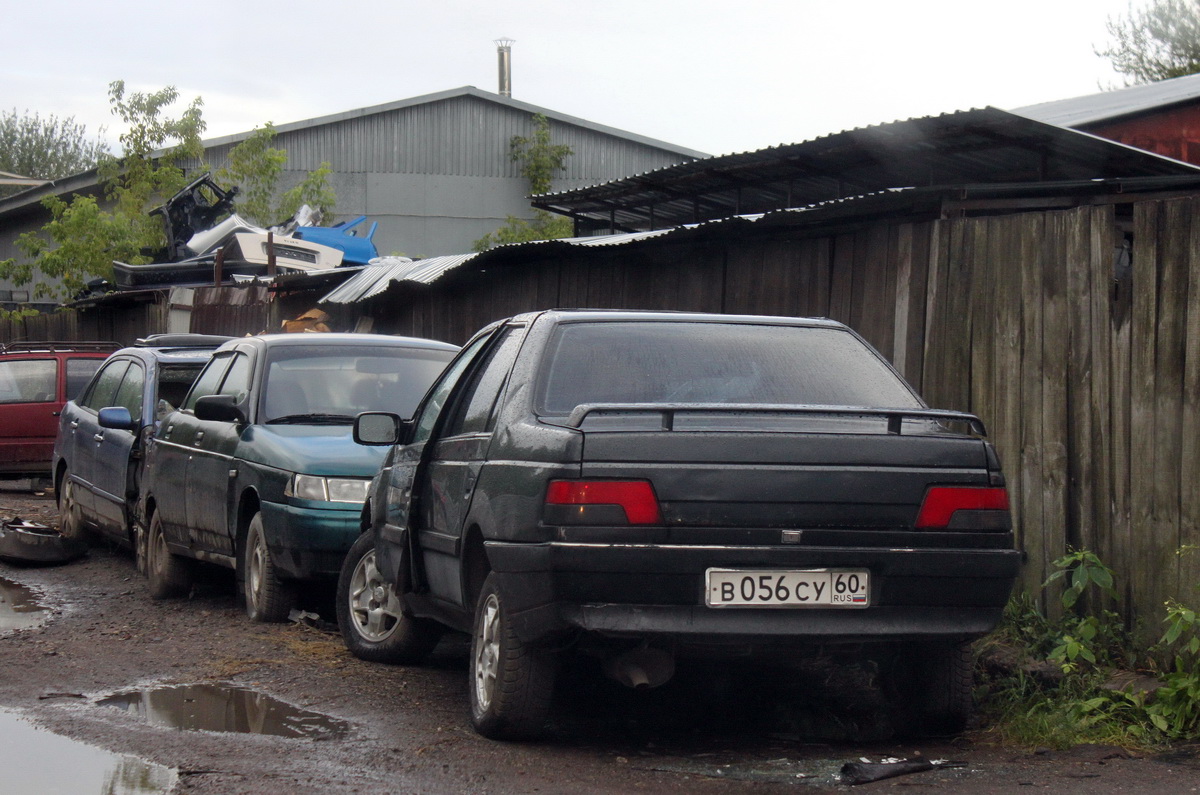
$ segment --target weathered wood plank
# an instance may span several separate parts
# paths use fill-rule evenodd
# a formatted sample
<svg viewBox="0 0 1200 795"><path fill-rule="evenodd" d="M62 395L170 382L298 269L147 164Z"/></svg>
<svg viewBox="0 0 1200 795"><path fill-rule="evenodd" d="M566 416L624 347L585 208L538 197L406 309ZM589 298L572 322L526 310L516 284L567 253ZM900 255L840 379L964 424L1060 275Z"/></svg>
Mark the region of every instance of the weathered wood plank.
<svg viewBox="0 0 1200 795"><path fill-rule="evenodd" d="M912 294L913 246L913 228L911 224L902 224L896 229L895 250L895 292L893 334L893 344L890 353L892 363L906 379L912 381L912 377L908 361L909 345L909 324L912 318L911 305L915 302Z"/></svg>
<svg viewBox="0 0 1200 795"><path fill-rule="evenodd" d="M1090 406L1093 379L1091 341L1091 283L1090 232L1087 226L1089 210L1085 208L1066 212L1066 304L1068 319L1068 338L1066 396L1067 400L1068 508L1068 542L1072 547L1095 550L1092 489L1095 476L1092 425Z"/></svg>
<svg viewBox="0 0 1200 795"><path fill-rule="evenodd" d="M1067 278L1067 219L1065 213L1056 212L1047 214L1043 276L1042 399L1042 495L1044 548L1047 564L1063 553L1067 545L1068 513L1067 509L1068 463L1068 399L1067 392L1069 336L1070 332ZM1044 607L1052 617L1061 610L1058 601L1051 595Z"/></svg>
<svg viewBox="0 0 1200 795"><path fill-rule="evenodd" d="M1022 354L1021 231L1028 221L1022 216L1009 216L997 220L990 232L989 250L993 252L991 265L995 287L994 364L993 386L994 398L993 423L990 427L993 441L1010 480L1016 487L1009 491L1015 517L1021 514L1020 472L1022 423Z"/></svg>
<svg viewBox="0 0 1200 795"><path fill-rule="evenodd" d="M1132 615L1144 616L1143 623L1157 612L1155 562L1159 556L1154 547L1154 527L1155 396L1156 374L1155 361L1158 289L1158 202L1138 202L1134 208L1133 270L1131 326L1131 377L1130 400L1131 455L1130 502L1131 526L1138 539L1123 573L1127 581L1127 602Z"/></svg>
<svg viewBox="0 0 1200 795"><path fill-rule="evenodd" d="M1088 410L1092 425L1089 442L1092 448L1093 476L1087 486L1092 492L1092 520L1096 551L1106 562L1114 559L1112 528L1112 490L1111 349L1112 336L1110 291L1115 234L1112 206L1089 208L1087 222L1090 283L1089 288L1092 379ZM1117 605L1105 604L1113 610Z"/></svg>
<svg viewBox="0 0 1200 795"><path fill-rule="evenodd" d="M1044 437L1042 424L1044 375L1043 350L1043 280L1046 228L1045 214L1023 215L1019 235L1019 243L1022 357L1021 362L1021 444L1017 472L1012 471L1013 460L1004 461L1009 483L1016 486L1018 510L1015 517L1018 540L1028 557L1023 574L1025 587L1032 594L1040 594L1040 587L1048 575L1046 564L1048 555L1047 530L1043 513L1044 485L1043 459Z"/></svg>
<svg viewBox="0 0 1200 795"><path fill-rule="evenodd" d="M933 405L943 407L947 405L941 390L945 368L946 348L943 339L947 324L946 317L947 265L952 235L952 223L940 220L932 223L927 271L926 310L926 319L922 360L923 369L920 389L925 399Z"/></svg>
<svg viewBox="0 0 1200 795"><path fill-rule="evenodd" d="M1182 420L1184 365L1184 334L1186 317L1188 261L1187 247L1190 242L1190 201L1173 200L1162 203L1159 219L1159 247L1158 310L1156 320L1154 414L1155 418L1153 471L1154 477L1152 504L1153 527L1150 539L1158 554L1155 560L1157 576L1147 585L1152 585L1151 597L1158 606L1169 597L1179 595L1176 589L1180 527L1180 479L1182 457Z"/></svg>
<svg viewBox="0 0 1200 795"><path fill-rule="evenodd" d="M853 235L838 235L833 242L829 317L840 322L852 325L851 313L854 283L854 254L855 240Z"/></svg>
<svg viewBox="0 0 1200 795"><path fill-rule="evenodd" d="M905 339L906 353L906 376L913 385L919 387L923 381L926 320L926 301L931 253L931 243L935 226L930 222L910 226L912 246L910 256L909 315Z"/></svg>
<svg viewBox="0 0 1200 795"><path fill-rule="evenodd" d="M1181 461L1179 471L1180 507L1179 547L1185 550L1179 557L1179 577L1175 590L1181 601L1195 595L1194 587L1200 583L1200 549L1193 549L1200 546L1200 491L1196 488L1200 480L1200 223L1195 222L1200 209L1200 198L1188 202L1187 217L1191 220L1186 255L1187 276L1184 343L1184 367L1181 426Z"/></svg>
<svg viewBox="0 0 1200 795"><path fill-rule="evenodd" d="M1131 517L1131 391L1132 357L1131 344L1132 338L1130 313L1124 310L1131 305L1127 294L1118 294L1112 303L1110 360L1111 364L1110 386L1111 426L1110 434L1112 509L1111 517L1112 528L1111 560L1107 563L1119 574L1118 592L1128 593L1129 580L1128 575L1136 543ZM1131 279L1113 287L1127 293L1132 285ZM1124 598L1122 610L1128 605L1128 598Z"/></svg>

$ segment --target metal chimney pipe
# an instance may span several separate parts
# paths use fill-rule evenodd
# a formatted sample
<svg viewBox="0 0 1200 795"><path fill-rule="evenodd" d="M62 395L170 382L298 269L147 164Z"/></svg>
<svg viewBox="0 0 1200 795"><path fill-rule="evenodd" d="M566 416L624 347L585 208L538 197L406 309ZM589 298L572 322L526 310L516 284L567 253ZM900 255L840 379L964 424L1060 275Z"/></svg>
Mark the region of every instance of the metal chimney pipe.
<svg viewBox="0 0 1200 795"><path fill-rule="evenodd" d="M511 74L511 46L515 40L502 37L494 42L497 46L498 50L499 74L499 95L506 97L512 97Z"/></svg>

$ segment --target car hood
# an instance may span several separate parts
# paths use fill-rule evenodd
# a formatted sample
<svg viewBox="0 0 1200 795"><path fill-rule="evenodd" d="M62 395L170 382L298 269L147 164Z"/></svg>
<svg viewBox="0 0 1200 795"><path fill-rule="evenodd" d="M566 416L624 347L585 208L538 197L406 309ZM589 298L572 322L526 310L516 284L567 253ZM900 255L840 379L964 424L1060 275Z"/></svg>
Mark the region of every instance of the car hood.
<svg viewBox="0 0 1200 795"><path fill-rule="evenodd" d="M295 425L258 426L247 428L239 447L238 457L245 461L307 474L325 476L344 476L370 478L377 472L386 454L386 447L371 447L357 444L352 437L352 425L323 426Z"/></svg>

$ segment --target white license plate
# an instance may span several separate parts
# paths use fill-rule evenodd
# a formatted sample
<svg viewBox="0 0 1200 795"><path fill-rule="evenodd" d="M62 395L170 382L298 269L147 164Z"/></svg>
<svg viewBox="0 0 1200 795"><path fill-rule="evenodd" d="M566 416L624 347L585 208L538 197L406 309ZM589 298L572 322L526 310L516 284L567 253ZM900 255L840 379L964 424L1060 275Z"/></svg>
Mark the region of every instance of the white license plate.
<svg viewBox="0 0 1200 795"><path fill-rule="evenodd" d="M840 569L789 570L740 570L715 568L706 570L706 603L708 607L845 608L864 608L870 605L870 576L868 570Z"/></svg>

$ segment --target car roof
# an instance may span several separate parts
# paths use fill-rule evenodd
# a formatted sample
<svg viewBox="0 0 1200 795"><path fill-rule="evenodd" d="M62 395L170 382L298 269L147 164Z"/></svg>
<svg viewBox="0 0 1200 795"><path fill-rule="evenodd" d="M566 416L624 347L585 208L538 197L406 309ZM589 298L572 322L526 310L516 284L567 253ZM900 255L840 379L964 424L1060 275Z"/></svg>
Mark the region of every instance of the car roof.
<svg viewBox="0 0 1200 795"><path fill-rule="evenodd" d="M849 327L837 321L825 318L727 314L666 310L582 309L554 309L514 316L511 320L531 321L541 316L553 322L595 321L608 322L650 321L657 322L696 322L816 327L845 329Z"/></svg>
<svg viewBox="0 0 1200 795"><path fill-rule="evenodd" d="M357 333L318 332L320 333L282 333L261 335L234 339L221 346L221 350L228 350L247 344L259 347L271 348L300 345L375 345L397 347L418 348L432 350L457 351L459 346L431 339L378 334Z"/></svg>
<svg viewBox="0 0 1200 795"><path fill-rule="evenodd" d="M119 343L104 341L41 341L23 342L11 342L0 345L0 356L12 357L23 356L35 356L42 357L53 354L70 354L90 358L104 358L117 350L121 347Z"/></svg>

